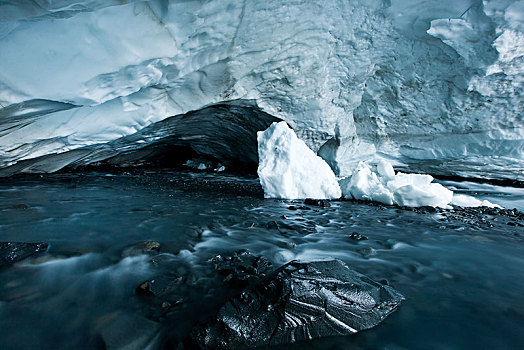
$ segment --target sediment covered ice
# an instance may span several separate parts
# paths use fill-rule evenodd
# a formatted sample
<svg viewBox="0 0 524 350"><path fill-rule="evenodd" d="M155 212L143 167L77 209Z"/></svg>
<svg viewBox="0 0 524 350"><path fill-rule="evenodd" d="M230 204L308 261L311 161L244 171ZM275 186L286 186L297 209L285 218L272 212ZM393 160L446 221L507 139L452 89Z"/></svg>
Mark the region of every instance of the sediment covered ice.
<svg viewBox="0 0 524 350"><path fill-rule="evenodd" d="M293 130L284 122L274 122L267 130L258 132L258 144L259 160L258 175L266 198L276 198L299 199L307 198L324 199L335 199L341 197L341 191L335 175L327 163L313 152L304 142L298 138Z"/></svg>

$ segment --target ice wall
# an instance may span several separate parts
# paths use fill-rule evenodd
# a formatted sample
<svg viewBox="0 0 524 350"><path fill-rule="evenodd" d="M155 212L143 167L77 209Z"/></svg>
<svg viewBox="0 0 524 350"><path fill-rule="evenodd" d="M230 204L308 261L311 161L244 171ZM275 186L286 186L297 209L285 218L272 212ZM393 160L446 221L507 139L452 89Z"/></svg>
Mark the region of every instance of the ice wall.
<svg viewBox="0 0 524 350"><path fill-rule="evenodd" d="M460 171L461 175L522 178L524 151L523 99L524 1L428 0L365 0L280 1L274 0L144 1L88 0L36 1L25 0L0 2L0 109L0 167L9 166L21 161L106 143L139 132L150 124L222 101L253 99L262 110L289 123L303 140L343 175L359 160L386 154L398 163L423 167L418 171L447 172Z"/></svg>

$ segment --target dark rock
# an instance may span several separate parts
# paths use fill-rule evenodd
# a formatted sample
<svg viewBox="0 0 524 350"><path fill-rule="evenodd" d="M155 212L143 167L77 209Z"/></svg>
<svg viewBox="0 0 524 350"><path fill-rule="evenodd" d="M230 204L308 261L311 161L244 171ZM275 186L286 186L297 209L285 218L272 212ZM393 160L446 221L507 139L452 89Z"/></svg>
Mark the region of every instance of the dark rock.
<svg viewBox="0 0 524 350"><path fill-rule="evenodd" d="M524 227L524 213L520 212L516 209L507 209L483 207L454 207L454 210L443 210L440 214L448 221L458 221L464 223L467 227L475 229L481 228L484 229L490 229L496 226L492 223L496 221L499 223L517 227Z"/></svg>
<svg viewBox="0 0 524 350"><path fill-rule="evenodd" d="M298 341L338 335L347 335L376 326L380 322L398 307L402 299L402 295L389 286L378 283L350 269L340 260L306 263L292 262L283 266L257 284L229 300L210 321L193 329L186 341L187 348L238 349L292 343Z"/></svg>
<svg viewBox="0 0 524 350"><path fill-rule="evenodd" d="M315 199L307 198L306 200L305 198L304 204L308 205L317 206L325 208L330 207L330 204L328 200L320 199Z"/></svg>
<svg viewBox="0 0 524 350"><path fill-rule="evenodd" d="M215 266L215 270L225 277L224 282L234 287L239 288L247 286L250 283L266 276L266 274L272 265L266 258L254 255L248 251L240 251L231 256L224 256L218 255L211 259Z"/></svg>
<svg viewBox="0 0 524 350"><path fill-rule="evenodd" d="M514 226L524 227L524 224L523 224L516 222L511 221L507 223L507 225Z"/></svg>
<svg viewBox="0 0 524 350"><path fill-rule="evenodd" d="M9 266L17 262L25 259L38 253L47 251L48 244L44 242L29 243L13 242L0 242L0 267L5 266Z"/></svg>
<svg viewBox="0 0 524 350"><path fill-rule="evenodd" d="M268 229L274 230L278 230L279 229L279 225L276 221L272 220L274 221L270 221L265 224L265 227Z"/></svg>
<svg viewBox="0 0 524 350"><path fill-rule="evenodd" d="M182 277L170 276L165 276L162 278L158 278L145 281L140 284L135 290L135 294L142 296L153 296L162 298L163 300L171 303L172 304L177 304L181 302L181 298L178 294L179 287L184 281Z"/></svg>
<svg viewBox="0 0 524 350"><path fill-rule="evenodd" d="M354 240L360 241L361 240L365 240L369 239L365 236L360 234L361 233L355 232L351 232L348 237Z"/></svg>
<svg viewBox="0 0 524 350"><path fill-rule="evenodd" d="M146 242L141 242L130 246L124 249L122 253L122 257L128 257L135 256L143 254L155 254L159 253L160 249L160 245L158 242L154 241L144 241Z"/></svg>
<svg viewBox="0 0 524 350"><path fill-rule="evenodd" d="M150 280L142 283L135 289L135 294L145 296L154 296L155 294L152 289L151 286L153 282L154 284L154 280Z"/></svg>

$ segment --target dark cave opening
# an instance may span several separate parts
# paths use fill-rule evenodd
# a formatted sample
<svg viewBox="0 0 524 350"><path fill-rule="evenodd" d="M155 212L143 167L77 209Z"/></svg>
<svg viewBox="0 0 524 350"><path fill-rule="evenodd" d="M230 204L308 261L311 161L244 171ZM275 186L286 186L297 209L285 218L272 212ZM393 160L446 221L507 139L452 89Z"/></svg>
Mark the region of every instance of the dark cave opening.
<svg viewBox="0 0 524 350"><path fill-rule="evenodd" d="M257 132L264 130L279 119L261 110L253 100L235 100L222 102L180 115L172 116L150 125L133 134L122 137L107 143L88 146L70 151L22 161L12 166L0 170L0 176L8 176L21 173L47 173L59 171L71 172L92 170L115 171L126 169L176 169L183 168L187 162L206 164L206 170L213 170L223 165L228 172L247 174L255 174L258 162Z"/></svg>

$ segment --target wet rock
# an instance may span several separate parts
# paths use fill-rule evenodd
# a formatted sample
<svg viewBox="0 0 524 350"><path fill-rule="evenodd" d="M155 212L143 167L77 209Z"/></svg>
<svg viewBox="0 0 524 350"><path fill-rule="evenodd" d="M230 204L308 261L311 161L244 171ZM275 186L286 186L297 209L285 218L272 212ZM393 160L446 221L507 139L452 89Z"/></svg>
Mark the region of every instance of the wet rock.
<svg viewBox="0 0 524 350"><path fill-rule="evenodd" d="M518 228L519 227L524 227L524 214L516 209L488 208L490 207L474 207L470 208L466 207L454 207L454 210L444 210L440 213L446 220L451 222L456 221L463 223L467 227L474 229L490 229L494 227L494 223L495 221L500 224L504 224Z"/></svg>
<svg viewBox="0 0 524 350"><path fill-rule="evenodd" d="M246 286L250 283L265 277L272 265L266 258L254 255L250 252L245 250L237 252L230 256L224 256L218 255L211 259L215 266L215 270L225 277L224 282L234 287L239 288Z"/></svg>
<svg viewBox="0 0 524 350"><path fill-rule="evenodd" d="M130 257L139 255L144 254L151 254L151 255L159 253L160 249L160 243L153 241L144 241L146 242L141 242L130 246L124 249L122 253L122 257Z"/></svg>
<svg viewBox="0 0 524 350"><path fill-rule="evenodd" d="M402 299L402 295L389 286L378 283L350 269L340 260L306 263L292 262L283 266L254 286L229 300L210 321L193 329L186 341L187 348L238 349L292 343L298 341L338 335L347 335L376 326L380 322L398 307Z"/></svg>
<svg viewBox="0 0 524 350"><path fill-rule="evenodd" d="M184 282L184 278L173 275L167 275L165 276L145 281L135 288L135 295L146 296L153 296L158 297L163 299L161 300L168 302L172 304L178 304L182 301L180 296L178 294L180 287Z"/></svg>
<svg viewBox="0 0 524 350"><path fill-rule="evenodd" d="M286 242L286 244L287 248L292 249L296 248L296 243L292 242Z"/></svg>
<svg viewBox="0 0 524 350"><path fill-rule="evenodd" d="M9 266L17 262L25 259L38 253L44 252L48 249L48 244L44 242L29 243L15 242L0 242L0 267Z"/></svg>
<svg viewBox="0 0 524 350"><path fill-rule="evenodd" d="M506 224L510 226L515 226L524 227L524 224L519 223L517 222L511 221Z"/></svg>
<svg viewBox="0 0 524 350"><path fill-rule="evenodd" d="M306 206L297 206L292 205L288 206L288 209L291 210L311 210L311 208Z"/></svg>
<svg viewBox="0 0 524 350"><path fill-rule="evenodd" d="M324 208L330 207L330 204L328 200L322 199L316 199L306 198L304 202L304 204L309 205L316 206Z"/></svg>
<svg viewBox="0 0 524 350"><path fill-rule="evenodd" d="M279 223L273 220L268 222L265 225L266 228L272 230L278 230L280 228Z"/></svg>
<svg viewBox="0 0 524 350"><path fill-rule="evenodd" d="M365 240L369 239L365 236L360 234L361 233L355 232L351 232L348 237L354 240L360 241L361 240Z"/></svg>

